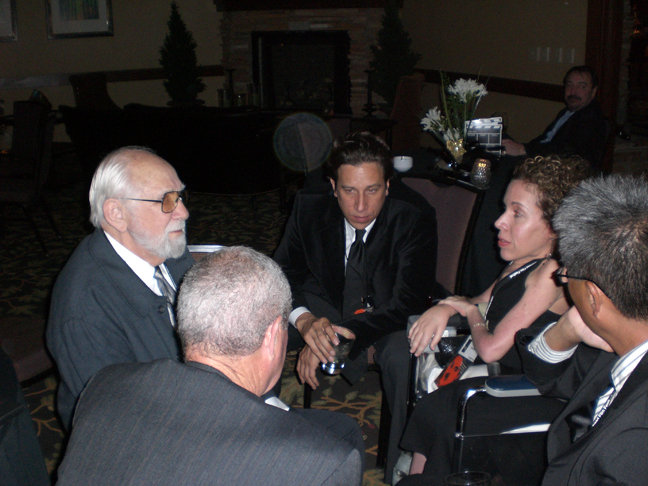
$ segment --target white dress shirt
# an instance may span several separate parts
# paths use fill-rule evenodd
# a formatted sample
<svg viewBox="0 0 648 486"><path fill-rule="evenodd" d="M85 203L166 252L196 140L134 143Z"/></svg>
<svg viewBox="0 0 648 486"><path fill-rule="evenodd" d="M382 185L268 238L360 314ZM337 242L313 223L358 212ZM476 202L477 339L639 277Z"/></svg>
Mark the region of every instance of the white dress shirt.
<svg viewBox="0 0 648 486"><path fill-rule="evenodd" d="M131 251L120 243L108 233L104 232L108 240L113 248L120 257L152 292L159 296L163 295L154 276L155 271L155 267ZM165 280L177 291L176 285L166 266L163 263L159 265Z"/></svg>

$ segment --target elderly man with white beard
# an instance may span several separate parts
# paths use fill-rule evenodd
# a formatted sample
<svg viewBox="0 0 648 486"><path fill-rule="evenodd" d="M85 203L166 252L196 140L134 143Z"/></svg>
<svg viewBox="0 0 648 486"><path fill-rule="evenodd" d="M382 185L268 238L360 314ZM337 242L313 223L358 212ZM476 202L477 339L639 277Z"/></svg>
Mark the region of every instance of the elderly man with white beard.
<svg viewBox="0 0 648 486"><path fill-rule="evenodd" d="M65 426L69 429L75 405L84 386L95 373L110 364L149 361L161 358L182 359L175 328L174 295L185 272L192 266L193 260L186 248L185 224L189 215L184 203L184 186L171 165L147 149L140 147L123 147L107 155L99 165L93 177L89 194L91 212L90 219L96 229L79 244L58 277L53 290L46 336L48 347L57 365L61 378L57 399L57 409Z"/></svg>

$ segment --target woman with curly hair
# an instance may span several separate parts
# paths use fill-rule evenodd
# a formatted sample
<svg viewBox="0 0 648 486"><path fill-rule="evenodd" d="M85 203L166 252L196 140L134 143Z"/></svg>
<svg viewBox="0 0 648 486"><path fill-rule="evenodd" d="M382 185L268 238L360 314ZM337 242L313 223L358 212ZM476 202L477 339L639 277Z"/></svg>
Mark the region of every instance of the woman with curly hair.
<svg viewBox="0 0 648 486"><path fill-rule="evenodd" d="M501 258L509 263L498 278L481 294L472 298L452 296L442 300L428 310L414 323L409 332L410 352L418 357L429 344L433 349L439 341L451 316L458 314L466 318L478 357L477 362L486 363L499 362L502 374L521 373L521 363L514 346L514 336L520 329L535 326L541 328L556 319L569 308L563 290L553 276L559 265L554 255L556 238L550 222L554 213L567 193L590 174L588 163L579 157L561 159L556 156L538 157L527 160L517 167L504 197L504 211L495 223L498 233L498 245ZM464 391L484 382L484 377L457 381L422 398L416 407L403 436L401 447L414 452L410 474L426 472L425 484L443 484L443 478L450 470L452 455L452 439L458 402ZM481 407L485 420L490 422L487 407ZM547 412L553 414L558 412L547 405ZM478 304L487 306L483 315ZM514 405L507 401L507 408ZM524 408L523 399L519 404Z"/></svg>

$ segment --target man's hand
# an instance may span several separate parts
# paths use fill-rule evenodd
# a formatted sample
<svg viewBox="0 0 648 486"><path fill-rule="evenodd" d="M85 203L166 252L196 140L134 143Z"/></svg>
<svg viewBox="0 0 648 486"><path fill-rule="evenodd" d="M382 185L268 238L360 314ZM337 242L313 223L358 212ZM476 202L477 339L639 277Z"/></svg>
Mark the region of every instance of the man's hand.
<svg viewBox="0 0 648 486"><path fill-rule="evenodd" d="M310 386L314 390L320 385L316 377L317 369L320 363L319 359L312 351L310 347L306 344L299 355L297 365L297 372L299 377L302 382Z"/></svg>
<svg viewBox="0 0 648 486"><path fill-rule="evenodd" d="M524 145L515 141L511 139L502 139L502 145L504 149L506 155L517 156L526 155L526 151Z"/></svg>
<svg viewBox="0 0 648 486"><path fill-rule="evenodd" d="M339 344L339 340L336 335L332 323L326 318L318 318L309 312L305 312L296 320L295 325L308 346L320 362L327 362L333 360L335 354L333 346Z"/></svg>
<svg viewBox="0 0 648 486"><path fill-rule="evenodd" d="M551 348L557 351L565 351L572 348L582 342L596 348L609 352L613 352L613 350L606 341L592 331L583 320L575 306L572 306L567 312L562 315L557 324L547 331L544 337L547 344Z"/></svg>

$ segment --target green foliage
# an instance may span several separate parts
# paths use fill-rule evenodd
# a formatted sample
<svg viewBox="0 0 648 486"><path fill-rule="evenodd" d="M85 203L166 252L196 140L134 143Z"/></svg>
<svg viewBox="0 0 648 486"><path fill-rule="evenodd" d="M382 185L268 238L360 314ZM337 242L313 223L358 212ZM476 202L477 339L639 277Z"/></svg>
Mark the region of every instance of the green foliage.
<svg viewBox="0 0 648 486"><path fill-rule="evenodd" d="M384 98L390 108L393 104L398 83L401 76L412 74L415 66L422 55L411 50L412 41L409 34L404 28L400 19L398 5L396 0L387 0L382 21L382 26L378 34L378 46L371 45L373 56L370 66L373 70L372 79L373 90Z"/></svg>
<svg viewBox="0 0 648 486"><path fill-rule="evenodd" d="M178 104L194 102L198 94L206 88L199 76L195 49L197 45L192 34L187 28L178 10L176 2L172 0L170 17L167 23L169 31L160 50L160 63L165 72L167 79L164 83L165 88L171 98L172 102Z"/></svg>

